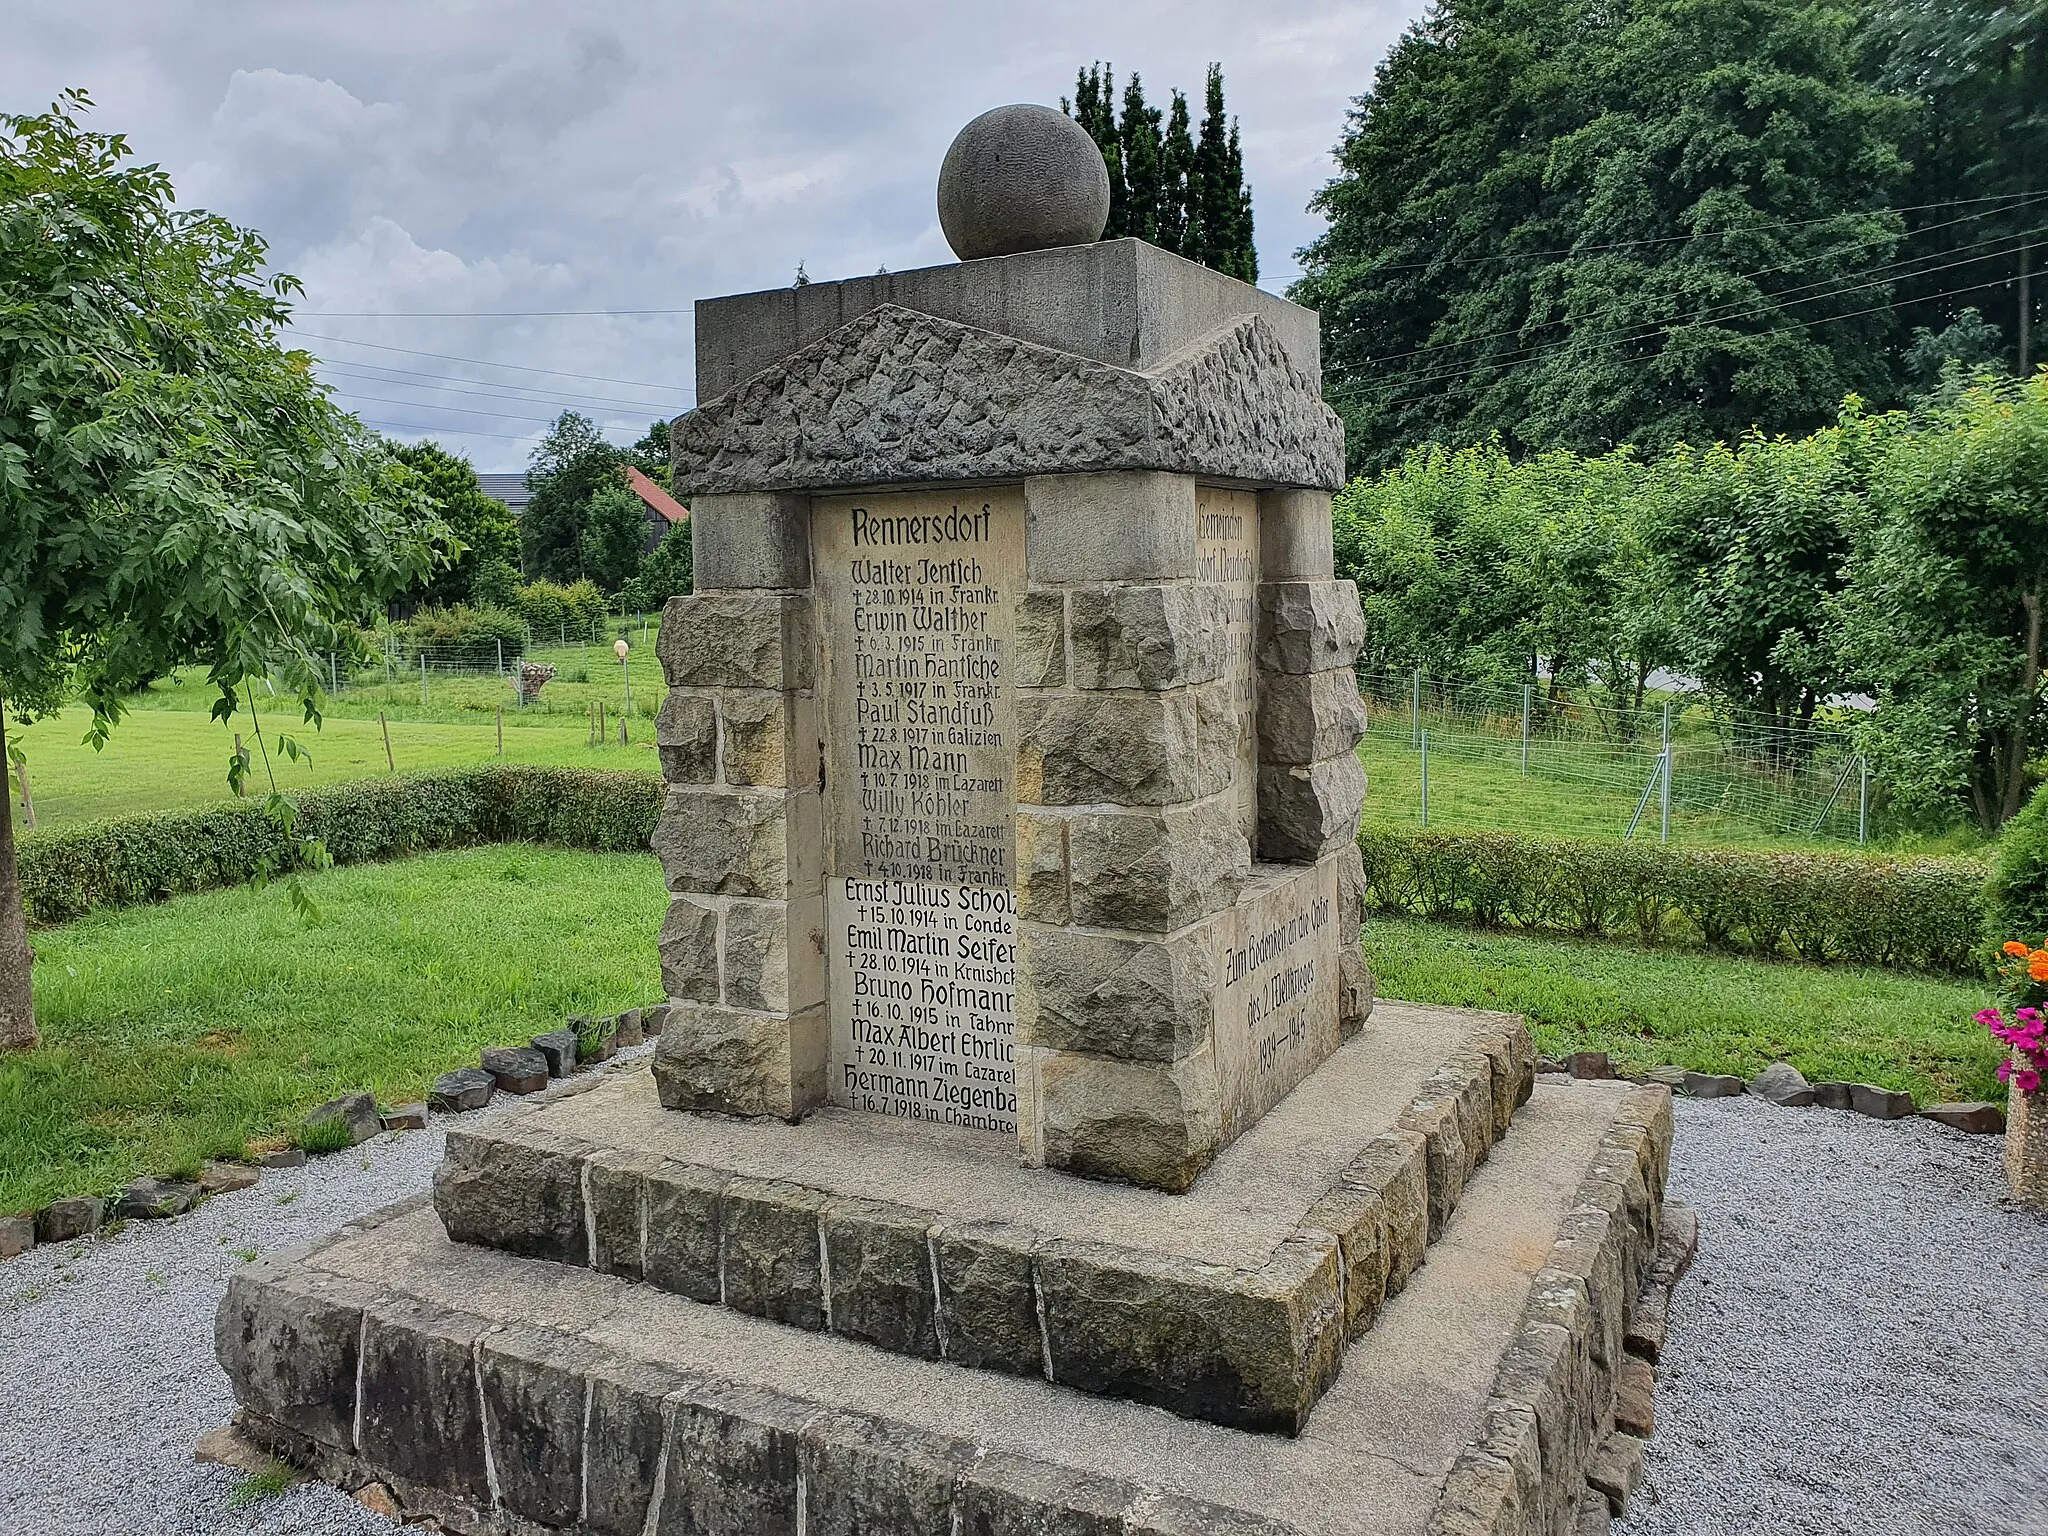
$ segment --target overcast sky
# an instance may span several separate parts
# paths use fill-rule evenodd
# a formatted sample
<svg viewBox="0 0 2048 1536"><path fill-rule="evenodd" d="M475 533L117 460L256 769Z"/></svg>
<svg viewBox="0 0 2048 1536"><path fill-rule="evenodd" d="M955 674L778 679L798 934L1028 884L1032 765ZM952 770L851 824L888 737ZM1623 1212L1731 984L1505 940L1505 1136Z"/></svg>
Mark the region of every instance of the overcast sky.
<svg viewBox="0 0 2048 1536"><path fill-rule="evenodd" d="M434 436L487 470L521 469L543 424L564 406L585 410L622 443L691 404L691 305L695 298L789 283L800 261L815 280L949 262L933 204L937 166L954 131L977 112L1012 100L1056 103L1091 58L1140 72L1156 102L1178 85L1199 105L1206 63L1221 62L1254 193L1263 286L1283 288L1319 223L1304 206L1329 175L1345 112L1421 0L1149 3L1049 0L1032 3L612 3L361 0L333 3L12 0L0 62L0 106L39 111L63 86L84 86L97 102L93 125L120 132L171 173L182 199L261 230L278 265L306 282L297 334L350 409L398 437Z"/></svg>

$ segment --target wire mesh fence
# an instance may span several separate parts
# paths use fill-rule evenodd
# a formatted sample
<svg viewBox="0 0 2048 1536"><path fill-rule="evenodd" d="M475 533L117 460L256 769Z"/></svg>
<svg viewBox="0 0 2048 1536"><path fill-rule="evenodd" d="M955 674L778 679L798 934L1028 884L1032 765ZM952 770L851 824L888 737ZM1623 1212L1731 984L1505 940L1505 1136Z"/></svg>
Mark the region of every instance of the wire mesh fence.
<svg viewBox="0 0 2048 1536"><path fill-rule="evenodd" d="M1718 709L1685 694L1643 707L1616 704L1537 681L1517 687L1446 681L1415 670L1391 673L1360 670L1359 684L1368 712L1367 758L1391 763L1394 754L1412 753L1417 772L1400 774L1402 795L1414 792L1416 820L1429 825L1431 770L1435 769L1441 825L1447 776L1456 775L1461 788L1484 779L1487 796L1513 804L1515 779L1530 781L1527 800L1554 806L1562 789L1578 821L1610 825L1612 836L1672 838L1674 822L1739 824L1763 834L1803 840L1865 842L1873 833L1880 792L1851 733L1823 724L1794 724Z"/></svg>

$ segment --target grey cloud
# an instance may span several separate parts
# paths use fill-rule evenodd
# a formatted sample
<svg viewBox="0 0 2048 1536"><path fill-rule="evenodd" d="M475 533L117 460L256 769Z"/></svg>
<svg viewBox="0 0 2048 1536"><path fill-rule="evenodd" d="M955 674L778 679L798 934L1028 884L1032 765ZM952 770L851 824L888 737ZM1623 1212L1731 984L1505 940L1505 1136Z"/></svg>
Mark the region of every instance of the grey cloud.
<svg viewBox="0 0 2048 1536"><path fill-rule="evenodd" d="M877 0L863 5L634 0L598 8L555 0L490 5L383 0L311 8L232 0L210 4L17 2L0 74L0 104L33 111L73 83L95 92L99 125L127 131L143 157L163 162L186 197L264 231L277 264L307 281L301 343L333 364L325 374L365 419L434 434L488 468L519 468L546 419L566 405L588 410L622 439L690 401L690 305L698 296L786 284L800 260L817 279L949 261L932 206L936 167L953 130L979 110L1009 100L1057 101L1092 58L1141 71L1155 100L1174 84L1198 94L1206 61L1221 59L1243 130L1269 287L1281 286L1317 225L1304 204L1326 177L1347 106L1421 0L1250 7L1227 0L1107 7L1081 0L1012 5ZM669 309L672 314L559 317L482 312Z"/></svg>

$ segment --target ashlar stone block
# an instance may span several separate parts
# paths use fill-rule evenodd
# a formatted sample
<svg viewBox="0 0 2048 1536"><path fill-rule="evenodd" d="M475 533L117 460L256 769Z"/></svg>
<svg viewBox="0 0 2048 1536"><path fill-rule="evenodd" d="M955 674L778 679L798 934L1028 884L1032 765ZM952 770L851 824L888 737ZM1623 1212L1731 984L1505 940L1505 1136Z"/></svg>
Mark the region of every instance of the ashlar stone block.
<svg viewBox="0 0 2048 1536"><path fill-rule="evenodd" d="M434 1207L454 1241L486 1243L514 1253L581 1265L589 1260L579 1147L534 1141L514 1142L464 1131L450 1131L445 1159L434 1172Z"/></svg>
<svg viewBox="0 0 2048 1536"><path fill-rule="evenodd" d="M1273 765L1305 765L1354 750L1366 729L1366 715L1353 672L1340 668L1313 674L1269 673L1262 679L1258 694L1257 717L1260 762Z"/></svg>
<svg viewBox="0 0 2048 1536"><path fill-rule="evenodd" d="M810 501L807 496L784 493L697 495L691 501L693 571L699 592L739 589L803 589L811 586Z"/></svg>
<svg viewBox="0 0 2048 1536"><path fill-rule="evenodd" d="M722 1268L725 1305L790 1326L819 1331L828 1325L827 1296L820 1218L828 1197L820 1192L787 1182L734 1178L725 1188L722 1206Z"/></svg>
<svg viewBox="0 0 2048 1536"><path fill-rule="evenodd" d="M814 897L786 902L732 900L726 907L722 950L723 1002L732 1007L768 1013L792 1013L825 1004L824 916L822 898Z"/></svg>
<svg viewBox="0 0 2048 1536"><path fill-rule="evenodd" d="M1206 1047L1213 1037L1216 982L1214 943L1205 929L1196 926L1169 937L1141 938L1022 923L1017 1000L1017 1037L1020 1044L1117 1058L1125 1062L1176 1062Z"/></svg>
<svg viewBox="0 0 2048 1536"><path fill-rule="evenodd" d="M1195 480L1189 476L1147 471L1026 477L1024 484L1027 519L1027 571L1033 584L1080 584L1119 581L1185 580L1196 575Z"/></svg>
<svg viewBox="0 0 2048 1536"><path fill-rule="evenodd" d="M1364 625L1356 587L1352 581L1265 581L1259 588L1259 619L1255 654L1258 667L1268 673L1308 674L1353 666L1364 642Z"/></svg>
<svg viewBox="0 0 2048 1536"><path fill-rule="evenodd" d="M671 784L712 784L717 777L717 722L713 695L669 690L656 717L655 739L664 777Z"/></svg>
<svg viewBox="0 0 2048 1536"><path fill-rule="evenodd" d="M1232 903L1251 871L1251 849L1238 822L1235 807L1221 796L1192 804L1152 811L1081 813L1067 822L1072 921L1078 924L1150 932L1169 932Z"/></svg>
<svg viewBox="0 0 2048 1536"><path fill-rule="evenodd" d="M1165 805L1201 798L1205 792L1200 772L1196 703L1192 689L1161 692L1100 692L1065 695L1023 693L1016 704L1019 735L1018 800L1026 805Z"/></svg>
<svg viewBox="0 0 2048 1536"><path fill-rule="evenodd" d="M1086 689L1162 689L1213 680L1221 675L1229 654L1224 592L1212 584L1179 584L1076 588L1068 597L1074 685Z"/></svg>
<svg viewBox="0 0 2048 1536"><path fill-rule="evenodd" d="M656 946L666 996L674 1000L715 1005L720 1002L719 907L715 902L688 895L672 897Z"/></svg>
<svg viewBox="0 0 2048 1536"><path fill-rule="evenodd" d="M1078 1175L1138 1184L1176 1194L1185 1191L1214 1158L1221 1145L1220 1092L1212 1053L1205 1052L1173 1062L1130 1061L1058 1050L1029 1049L1030 1061L1019 1066L1033 1074L1039 1141L1036 1162Z"/></svg>
<svg viewBox="0 0 2048 1536"><path fill-rule="evenodd" d="M781 899L821 892L822 831L817 790L727 790L674 787L669 792L651 840L673 892Z"/></svg>
<svg viewBox="0 0 2048 1536"><path fill-rule="evenodd" d="M842 1196L827 1203L822 1212L822 1229L827 1265L830 1327L834 1332L896 1353L939 1359L938 1298L934 1289L937 1271L933 1235L940 1221L936 1214Z"/></svg>
<svg viewBox="0 0 2048 1536"><path fill-rule="evenodd" d="M1071 918L1066 818L1019 809L1016 814L1017 913L1021 920L1063 927Z"/></svg>
<svg viewBox="0 0 2048 1536"><path fill-rule="evenodd" d="M814 686L816 642L811 599L807 596L754 592L701 592L669 599L655 647L670 688L748 688L797 692Z"/></svg>
<svg viewBox="0 0 2048 1536"><path fill-rule="evenodd" d="M363 1307L375 1297L369 1285L332 1279L323 1284L303 1274L276 1273L274 1260L236 1273L215 1319L216 1356L233 1383L238 1401L270 1420L323 1445L348 1452L355 1448L355 1410Z"/></svg>
<svg viewBox="0 0 2048 1536"><path fill-rule="evenodd" d="M1284 488L1259 493L1260 575L1265 582L1326 581L1332 578L1334 564L1332 498L1327 490Z"/></svg>
<svg viewBox="0 0 2048 1536"><path fill-rule="evenodd" d="M1018 602L1015 620L1015 670L1018 687L1059 687L1067 681L1065 594L1059 590L1027 591Z"/></svg>
<svg viewBox="0 0 2048 1536"><path fill-rule="evenodd" d="M492 1494L485 1448L482 1409L475 1378L474 1347L489 1325L481 1318L402 1298L383 1300L366 1313L362 1335L359 1386L359 1452L365 1461L414 1483L489 1503Z"/></svg>
<svg viewBox="0 0 2048 1536"><path fill-rule="evenodd" d="M678 1002L672 1007L651 1066L663 1106L670 1109L799 1119L824 1101L827 1033L824 1007L820 1006L792 1014L749 1012L735 1008Z"/></svg>
<svg viewBox="0 0 2048 1536"><path fill-rule="evenodd" d="M719 697L720 759L723 781L728 785L801 788L819 783L822 727L817 700L806 694L759 690L725 689Z"/></svg>
<svg viewBox="0 0 2048 1536"><path fill-rule="evenodd" d="M1259 772L1259 857L1269 861L1308 863L1355 840L1366 789L1365 770L1354 754L1347 751L1312 764L1262 766Z"/></svg>

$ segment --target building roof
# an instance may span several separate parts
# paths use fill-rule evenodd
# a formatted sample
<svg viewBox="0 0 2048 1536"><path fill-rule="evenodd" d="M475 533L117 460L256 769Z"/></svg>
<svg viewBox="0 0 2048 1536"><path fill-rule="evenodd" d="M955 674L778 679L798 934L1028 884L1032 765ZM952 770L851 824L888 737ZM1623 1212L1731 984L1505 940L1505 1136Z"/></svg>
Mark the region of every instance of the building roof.
<svg viewBox="0 0 2048 1536"><path fill-rule="evenodd" d="M671 525L688 520L688 510L648 476L636 467L628 465L625 471L629 485L652 510L658 513Z"/></svg>
<svg viewBox="0 0 2048 1536"><path fill-rule="evenodd" d="M477 477L484 493L502 502L516 512L531 500L524 472L508 473L480 473Z"/></svg>

